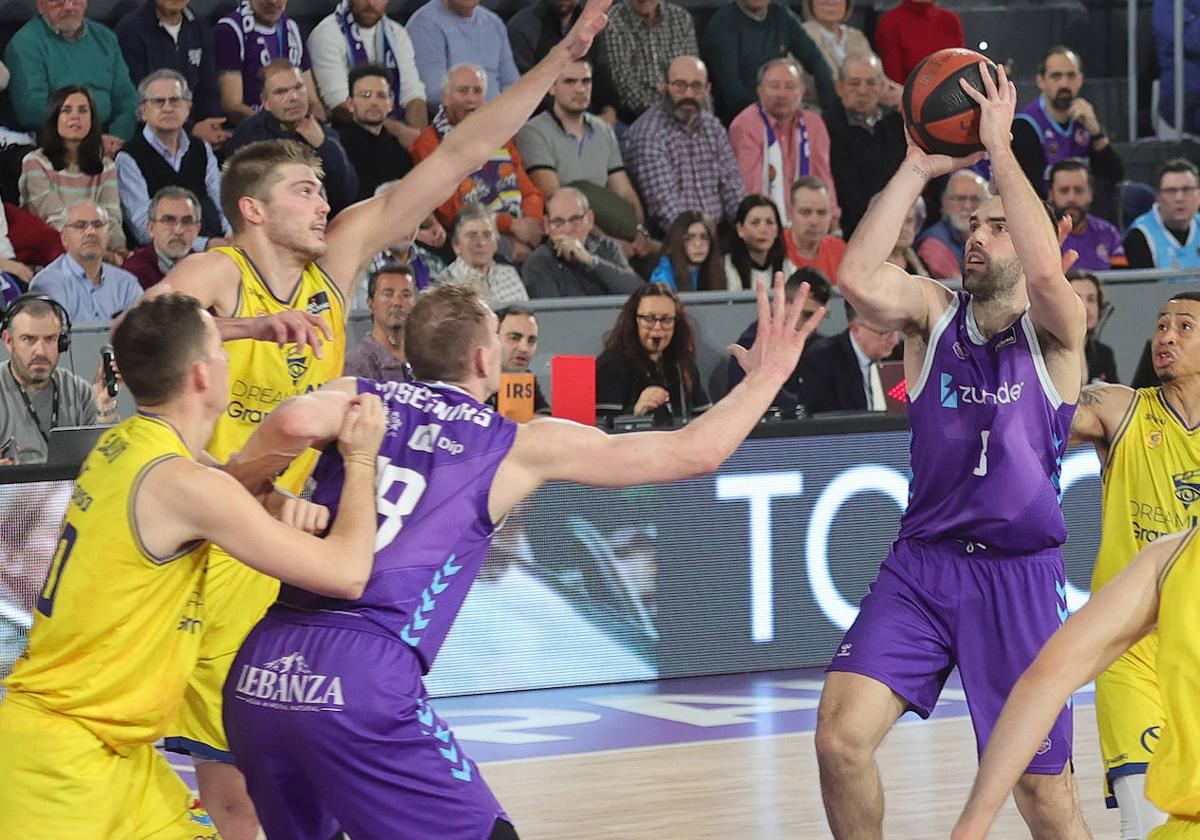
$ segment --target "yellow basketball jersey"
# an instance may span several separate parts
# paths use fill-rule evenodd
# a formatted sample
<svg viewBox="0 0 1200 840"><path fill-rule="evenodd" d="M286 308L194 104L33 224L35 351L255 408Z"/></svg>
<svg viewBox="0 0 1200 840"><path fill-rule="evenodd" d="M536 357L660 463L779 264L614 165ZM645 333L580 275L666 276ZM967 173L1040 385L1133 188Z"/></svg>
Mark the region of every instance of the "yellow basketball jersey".
<svg viewBox="0 0 1200 840"><path fill-rule="evenodd" d="M225 342L225 348L229 356L230 393L226 410L219 419L207 448L211 454L222 461L241 448L261 421L284 399L311 391L342 374L345 355L345 302L337 285L313 262L307 266L288 299L282 300L276 297L244 251L238 248L223 247L212 249L228 255L238 265L242 276L234 317L261 317L298 308L321 317L329 324L334 339L323 345L323 358L317 359L311 347L279 346L273 342L248 340ZM277 484L297 494L315 463L316 452L295 460Z"/></svg>
<svg viewBox="0 0 1200 840"><path fill-rule="evenodd" d="M1158 628L1160 647L1157 662L1158 682L1165 718L1161 736L1147 772L1146 795L1161 810L1176 816L1200 817L1200 707L1200 601L1200 545L1194 528L1182 541L1165 567L1159 582Z"/></svg>
<svg viewBox="0 0 1200 840"><path fill-rule="evenodd" d="M1141 549L1159 537L1195 526L1200 516L1200 429L1188 430L1164 398L1160 388L1145 388L1138 390L1114 437L1103 478L1102 529L1100 546L1092 579L1092 590L1096 591L1121 572Z"/></svg>
<svg viewBox="0 0 1200 840"><path fill-rule="evenodd" d="M187 679L196 660L201 633L205 543L198 543L164 559L153 555L142 544L132 515L135 490L149 469L167 459L192 456L172 426L147 414L136 414L106 433L84 462L66 513L58 546L37 603L27 649L7 681L9 691L42 707L76 719L117 752L152 742L162 735L180 704Z"/></svg>

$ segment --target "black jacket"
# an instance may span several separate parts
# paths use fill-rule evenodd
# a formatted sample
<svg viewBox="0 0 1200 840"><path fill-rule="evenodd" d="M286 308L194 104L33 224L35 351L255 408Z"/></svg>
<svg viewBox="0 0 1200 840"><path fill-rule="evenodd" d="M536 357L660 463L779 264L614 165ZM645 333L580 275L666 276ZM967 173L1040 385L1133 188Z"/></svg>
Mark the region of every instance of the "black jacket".
<svg viewBox="0 0 1200 840"><path fill-rule="evenodd" d="M867 404L863 376L847 329L821 340L804 353L800 363L799 400L805 407L809 415L834 411L867 411Z"/></svg>
<svg viewBox="0 0 1200 840"><path fill-rule="evenodd" d="M880 192L899 168L906 153L906 145L903 120L898 111L887 109L871 129L850 124L843 104L838 100L825 110L824 117L830 138L830 162L839 204L842 211L841 224L844 235L847 239L864 214L871 197Z"/></svg>

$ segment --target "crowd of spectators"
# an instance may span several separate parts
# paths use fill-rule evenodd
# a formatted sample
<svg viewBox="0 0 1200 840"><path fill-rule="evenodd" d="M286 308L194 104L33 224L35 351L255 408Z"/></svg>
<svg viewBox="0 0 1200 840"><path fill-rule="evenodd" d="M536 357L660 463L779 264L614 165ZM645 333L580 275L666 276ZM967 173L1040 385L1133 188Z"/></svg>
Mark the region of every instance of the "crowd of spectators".
<svg viewBox="0 0 1200 840"><path fill-rule="evenodd" d="M559 75L542 109L480 169L468 174L414 237L377 255L353 304L389 324L403 320L391 301L399 282L407 299L436 283L468 283L498 309L542 297L633 294L637 299L602 357L643 352L627 377L635 408L695 413L708 401L687 357L669 349L688 337L676 291L749 289L759 279L813 270L834 283L845 243L906 152L899 87L913 67L934 49L965 45L961 20L934 0L905 0L880 18L871 38L848 23L854 10L849 0L804 0L795 8L765 0L730 0L700 27L690 11L667 0L623 0L589 54ZM6 203L0 231L0 288L7 300L30 287L55 297L75 321L107 320L189 254L230 242L231 229L221 205L219 163L237 148L264 139L288 139L310 146L321 160L331 214L374 194L424 160L470 115L545 56L580 14L580 0L530 0L500 15L474 0L425 0L404 24L386 15L387 0L342 0L308 32L287 13L287 0L246 0L214 22L193 13L186 0L144 0L109 28L87 16L87 0L37 0L38 14L15 33L5 50L0 82L11 72L2 122L8 136L27 138L18 178L0 184ZM1079 252L1078 268L1093 272L1117 267L1200 268L1200 183L1194 162L1171 160L1153 186L1158 201L1117 229L1114 197L1125 170L1094 107L1083 95L1084 59L1069 47L1055 46L1036 67L1037 96L1022 105L1013 128L1013 146L1028 177L1073 228L1065 245ZM971 215L988 193L987 161L934 185L912 209L890 259L910 271L955 281ZM400 370L395 335L376 324L373 363ZM678 309L674 334L662 319L647 327L637 307ZM652 379L668 396L644 397ZM1195 117L1191 81L1184 114Z"/></svg>

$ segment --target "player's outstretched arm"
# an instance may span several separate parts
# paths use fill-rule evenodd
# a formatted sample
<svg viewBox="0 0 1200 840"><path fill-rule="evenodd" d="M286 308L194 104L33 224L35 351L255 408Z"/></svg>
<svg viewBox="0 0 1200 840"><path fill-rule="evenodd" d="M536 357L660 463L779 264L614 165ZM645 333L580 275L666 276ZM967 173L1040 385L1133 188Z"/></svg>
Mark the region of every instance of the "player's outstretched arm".
<svg viewBox="0 0 1200 840"><path fill-rule="evenodd" d="M773 299L769 303L765 283L758 283L758 331L752 348L729 347L747 372L745 379L729 394L682 430L611 435L590 427L550 418L537 419L519 428L516 442L493 482L489 505L495 521L539 485L549 480L566 480L597 487L618 487L678 480L714 471L731 455L757 424L797 364L804 344L826 314L823 307L801 324L802 307L808 295L808 285L803 285L789 308L785 299L783 273L776 273Z"/></svg>
<svg viewBox="0 0 1200 840"><path fill-rule="evenodd" d="M1108 451L1135 396L1134 390L1126 385L1105 383L1093 383L1082 386L1076 411L1072 419L1070 438L1071 445L1089 443L1095 446L1102 462L1106 460Z"/></svg>
<svg viewBox="0 0 1200 840"><path fill-rule="evenodd" d="M339 514L327 537L321 540L273 519L232 476L181 458L169 459L150 470L137 493L135 512L136 528L146 548L162 557L193 540L211 540L243 562L272 577L319 594L341 598L355 598L360 596L372 570L375 526L374 482L376 458L385 428L384 411L377 395L357 396L346 412L337 436L345 468L345 478L339 504Z"/></svg>
<svg viewBox="0 0 1200 840"><path fill-rule="evenodd" d="M972 792L952 835L955 840L972 840L985 838L992 821L1053 724L1071 693L1109 667L1116 659L1154 626L1157 617L1159 576L1172 556L1184 546L1194 531L1161 538L1138 554L1121 574L1092 597L1088 604L1068 621L1051 638L1014 687L991 734Z"/></svg>
<svg viewBox="0 0 1200 840"><path fill-rule="evenodd" d="M887 261L909 211L929 180L975 162L980 157L960 158L923 153L908 137L908 152L900 168L888 183L880 197L863 217L849 243L838 270L837 282L844 296L861 316L876 326L899 330L907 334L925 334L950 300L949 290L934 281L913 276Z"/></svg>
<svg viewBox="0 0 1200 840"><path fill-rule="evenodd" d="M1064 276L1063 257L1057 231L1054 225L1049 224L1044 205L1018 163L1011 144L1011 131L1017 96L1015 86L1008 79L1003 65L998 68L998 78L995 82L982 62L980 68L984 86L982 93L963 80L959 81L962 88L981 108L980 138L990 157L995 181L1004 205L1007 226L1026 279L1031 306L1031 316L1039 331L1051 335L1060 346L1069 350L1081 350L1086 336L1086 320L1083 305Z"/></svg>
<svg viewBox="0 0 1200 840"><path fill-rule="evenodd" d="M362 264L380 251L407 237L467 176L478 169L501 146L512 138L531 115L566 64L585 55L607 20L605 13L613 0L589 0L572 29L547 56L509 88L452 130L429 158L419 164L397 184L379 195L346 209L330 224L328 253L320 262L348 298L352 297L354 282Z"/></svg>
<svg viewBox="0 0 1200 840"><path fill-rule="evenodd" d="M213 310L216 314L214 319L223 341L246 339L272 341L282 346L288 344L311 345L317 358L322 358L324 341L331 341L333 336L326 322L319 317L299 310L291 310L262 317L231 317L235 309L241 278L240 272L233 260L219 252L204 252L190 255L175 266L165 277L146 292L148 298L170 293L182 293L196 298L203 308Z"/></svg>

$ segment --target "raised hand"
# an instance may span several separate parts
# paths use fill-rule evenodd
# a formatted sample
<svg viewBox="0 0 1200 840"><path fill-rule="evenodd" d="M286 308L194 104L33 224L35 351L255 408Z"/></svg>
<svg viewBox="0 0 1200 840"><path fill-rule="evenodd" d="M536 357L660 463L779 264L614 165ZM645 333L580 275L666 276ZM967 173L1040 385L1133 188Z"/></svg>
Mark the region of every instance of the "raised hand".
<svg viewBox="0 0 1200 840"><path fill-rule="evenodd" d="M338 449L344 461L357 461L373 466L386 429L386 416L380 398L374 394L361 394L350 401L338 437Z"/></svg>
<svg viewBox="0 0 1200 840"><path fill-rule="evenodd" d="M925 181L942 176L954 171L972 166L983 159L983 152L977 152L967 156L957 157L941 154L934 154L926 152L917 145L912 136L910 127L906 126L905 136L907 149L904 166L913 168Z"/></svg>
<svg viewBox="0 0 1200 840"><path fill-rule="evenodd" d="M572 59L579 59L584 57L590 49L595 38L607 23L606 13L614 0L589 0L575 24L559 44L568 52Z"/></svg>
<svg viewBox="0 0 1200 840"><path fill-rule="evenodd" d="M787 303L784 291L785 284L783 272L776 272L774 282L774 297L769 301L765 282L759 281L756 286L758 314L756 338L749 351L733 343L726 348L737 360L747 375L759 370L778 375L782 381L794 371L806 342L822 321L826 313L826 307L820 307L801 324L801 318L810 290L808 283L803 283L791 303Z"/></svg>
<svg viewBox="0 0 1200 840"><path fill-rule="evenodd" d="M1016 85L1009 81L1005 68L1001 65L997 67L997 80L993 81L986 62L980 62L980 70L985 91L981 92L964 79L960 78L960 85L965 93L980 106L981 111L979 131L980 140L990 153L1011 145L1011 129L1017 101Z"/></svg>

